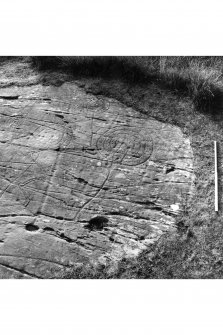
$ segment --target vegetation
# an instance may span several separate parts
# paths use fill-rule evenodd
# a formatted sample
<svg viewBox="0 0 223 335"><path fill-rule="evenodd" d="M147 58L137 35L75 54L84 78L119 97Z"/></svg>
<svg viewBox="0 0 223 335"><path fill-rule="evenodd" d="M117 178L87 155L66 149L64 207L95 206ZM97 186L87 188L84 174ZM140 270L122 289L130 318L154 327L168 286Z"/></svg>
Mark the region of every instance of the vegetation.
<svg viewBox="0 0 223 335"><path fill-rule="evenodd" d="M223 57L160 57L156 56L152 57L140 57L132 56L126 57L122 56L114 57L96 57L88 56L70 57L66 56L64 57L32 57L33 64L40 69L63 69L71 73L86 75L114 76L122 76L125 80L139 82L145 82L157 80L163 85L179 92L187 95L191 98L197 109L207 110L218 108L222 104L223 76Z"/></svg>
<svg viewBox="0 0 223 335"><path fill-rule="evenodd" d="M38 84L39 80L39 72L31 67L27 57L15 57L1 56L0 59L0 88L8 87L13 85L20 86L25 86L29 85Z"/></svg>

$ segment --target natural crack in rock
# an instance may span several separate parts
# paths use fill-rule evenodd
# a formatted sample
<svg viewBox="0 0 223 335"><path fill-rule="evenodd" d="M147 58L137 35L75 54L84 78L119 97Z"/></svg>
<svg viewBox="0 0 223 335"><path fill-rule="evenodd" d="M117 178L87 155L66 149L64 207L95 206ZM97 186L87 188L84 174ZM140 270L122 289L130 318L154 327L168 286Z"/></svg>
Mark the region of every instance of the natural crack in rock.
<svg viewBox="0 0 223 335"><path fill-rule="evenodd" d="M124 256L129 257L136 255L158 239L162 233L175 228L175 220L193 191L193 156L189 140L184 136L179 128L148 118L112 99L87 94L73 83L68 83L58 88L37 86L17 88L13 87L0 90L0 205L0 278L33 278L56 277L64 267L81 263L115 261Z"/></svg>

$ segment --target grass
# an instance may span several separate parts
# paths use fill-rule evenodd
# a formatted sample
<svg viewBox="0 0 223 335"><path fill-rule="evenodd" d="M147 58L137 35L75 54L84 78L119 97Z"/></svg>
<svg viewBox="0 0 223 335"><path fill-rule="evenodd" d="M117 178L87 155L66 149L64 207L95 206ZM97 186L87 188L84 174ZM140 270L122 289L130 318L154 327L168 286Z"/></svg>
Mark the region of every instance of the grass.
<svg viewBox="0 0 223 335"><path fill-rule="evenodd" d="M39 58L22 60L31 73L36 76L38 82L46 85L50 84L59 85L68 80L73 80L88 92L92 94L111 97L151 117L180 127L184 134L190 139L194 155L194 166L196 178L195 186L196 190L194 195L185 208L184 212L178 219L177 224L178 228L176 233L172 235L168 234L163 235L158 242L136 259L124 259L113 269L103 266L96 268L92 265L70 269L65 273L61 273L61 278L198 278L223 278L223 240L222 207L217 215L214 211L214 168L213 141L217 140L220 144L223 140L222 85L223 57L99 57L83 57L75 58L71 57ZM221 183L223 151L219 146L219 175L220 195L219 204L223 203L223 195ZM16 82L18 76L16 75L9 80ZM30 64L35 65L31 71Z"/></svg>
<svg viewBox="0 0 223 335"><path fill-rule="evenodd" d="M222 105L223 77L223 57L132 57L126 57L122 56L112 57L80 57L32 57L32 62L39 70L48 69L62 69L74 74L94 76L98 75L106 77L110 76L117 77L121 76L127 80L133 82L138 82L159 81L161 85L184 94L190 97L197 108L206 111L211 109L215 109Z"/></svg>
<svg viewBox="0 0 223 335"><path fill-rule="evenodd" d="M28 61L27 57L2 57L4 56L0 57L0 88L5 88L13 85L20 86L24 86L33 85L39 83L40 79L39 72L30 66L30 62Z"/></svg>

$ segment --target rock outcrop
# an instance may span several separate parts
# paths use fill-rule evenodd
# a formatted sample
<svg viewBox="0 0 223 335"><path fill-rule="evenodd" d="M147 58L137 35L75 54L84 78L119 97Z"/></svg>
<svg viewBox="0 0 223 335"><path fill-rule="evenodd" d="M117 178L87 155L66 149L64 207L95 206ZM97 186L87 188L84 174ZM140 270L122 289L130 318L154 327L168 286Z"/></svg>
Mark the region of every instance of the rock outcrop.
<svg viewBox="0 0 223 335"><path fill-rule="evenodd" d="M137 255L160 237L163 232L175 229L175 220L193 191L193 156L189 140L184 136L179 128L159 122L125 106L113 99L87 94L74 83L66 83L59 87L44 87L40 85L0 89L0 253L0 278L42 278L55 277L69 266L74 266L79 264L115 262L124 256L129 257Z"/></svg>

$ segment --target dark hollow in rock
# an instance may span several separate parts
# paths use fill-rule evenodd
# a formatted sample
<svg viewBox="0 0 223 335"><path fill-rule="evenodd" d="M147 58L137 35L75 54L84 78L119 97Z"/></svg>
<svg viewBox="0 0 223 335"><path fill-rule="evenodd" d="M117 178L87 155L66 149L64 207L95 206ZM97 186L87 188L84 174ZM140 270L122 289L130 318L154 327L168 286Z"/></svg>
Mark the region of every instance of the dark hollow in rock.
<svg viewBox="0 0 223 335"><path fill-rule="evenodd" d="M92 218L89 222L89 223L84 227L90 230L101 230L105 227L109 220L105 217L101 216L99 216Z"/></svg>
<svg viewBox="0 0 223 335"><path fill-rule="evenodd" d="M19 95L11 95L13 96L9 95L2 95L4 96L0 96L1 99L10 100L15 100L19 98Z"/></svg>
<svg viewBox="0 0 223 335"><path fill-rule="evenodd" d="M26 230L31 232L39 230L39 227L37 225L31 224L27 224L25 227Z"/></svg>
<svg viewBox="0 0 223 335"><path fill-rule="evenodd" d="M69 238L69 237L64 235L64 233L62 233L58 236L63 239L69 243L70 243L74 242L73 239Z"/></svg>
<svg viewBox="0 0 223 335"><path fill-rule="evenodd" d="M54 229L50 227L46 227L42 229L45 231L52 232L54 232Z"/></svg>
<svg viewBox="0 0 223 335"><path fill-rule="evenodd" d="M166 174L170 173L171 172L175 171L175 166L173 165L171 165L167 167L166 170Z"/></svg>

